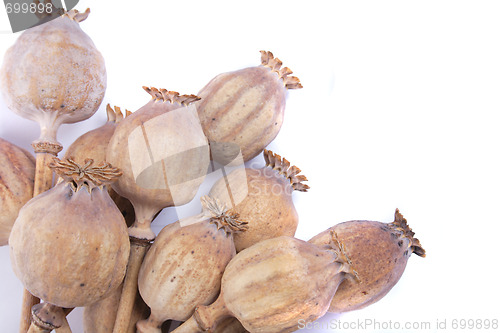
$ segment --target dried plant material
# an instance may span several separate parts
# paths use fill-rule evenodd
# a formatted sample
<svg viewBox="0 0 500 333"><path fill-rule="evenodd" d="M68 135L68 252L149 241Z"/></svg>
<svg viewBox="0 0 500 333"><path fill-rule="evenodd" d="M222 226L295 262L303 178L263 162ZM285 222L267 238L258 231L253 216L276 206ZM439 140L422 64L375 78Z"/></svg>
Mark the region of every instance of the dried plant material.
<svg viewBox="0 0 500 333"><path fill-rule="evenodd" d="M126 116L132 113L127 110L123 113L120 107L115 106L113 109L108 103L106 109L108 121L103 125L82 135L73 142L67 149L65 154L65 158L72 158L78 163L82 164L88 158L98 161L106 161L106 151L110 140L116 128L116 125ZM111 197L124 216L127 225L129 226L135 221L135 215L133 207L129 200L117 194L110 186L108 190Z"/></svg>
<svg viewBox="0 0 500 333"><path fill-rule="evenodd" d="M289 236L294 236L298 223L298 215L295 209L292 198L292 191L306 192L310 187L302 182L308 181L305 176L298 174L302 171L295 166L290 166L290 162L269 150L264 150L266 165L263 169L241 168L237 169L217 181L210 191L209 195L218 198L226 205L238 213L241 219L249 222L247 232L234 235L234 240L237 252L242 250L262 240L284 235Z"/></svg>
<svg viewBox="0 0 500 333"><path fill-rule="evenodd" d="M214 333L248 333L248 332L237 319L233 317L230 317L225 319L220 323L218 324L214 331Z"/></svg>
<svg viewBox="0 0 500 333"><path fill-rule="evenodd" d="M309 242L319 246L335 246L334 238L347 246L346 251L358 273L360 282L344 281L339 287L330 305L329 312L345 312L363 308L378 301L388 293L399 280L403 273L411 253L424 257L425 253L418 239L414 238L414 233L409 227L405 218L396 210L394 223L385 223L373 221L349 221L338 224L313 237Z"/></svg>
<svg viewBox="0 0 500 333"><path fill-rule="evenodd" d="M105 185L113 180L121 173L106 162L95 167L90 159L85 165L78 165L73 160L61 161L55 160L53 166L64 180L51 189L30 200L21 210L12 230L9 240L12 267L16 275L32 294L55 306L67 308L89 305L105 297L120 285L124 276L129 253L129 243L127 229L121 214L109 196Z"/></svg>
<svg viewBox="0 0 500 333"><path fill-rule="evenodd" d="M339 284L346 279L355 277L353 270L345 260L345 254L339 254L340 250L324 249L314 245L291 237L283 236L260 242L237 254L227 266L222 279L221 292L217 300L211 305L197 307L193 316L173 332L178 333L214 331L220 322L234 316L248 332L283 333L297 331L299 321L306 323L312 322L326 313Z"/></svg>
<svg viewBox="0 0 500 333"><path fill-rule="evenodd" d="M210 161L208 143L200 124L195 107L192 103L187 104L193 99L192 95L182 95L162 89L143 87L152 97L150 101L138 110L120 121L109 143L106 160L123 170L123 176L113 185L113 189L120 195L130 200L134 208L136 219L128 231L132 245L130 258L114 329L115 333L122 333L128 326L137 288L137 277L141 263L150 243L156 236L150 225L155 216L165 207L185 204L193 199L206 175Z"/></svg>
<svg viewBox="0 0 500 333"><path fill-rule="evenodd" d="M18 38L14 45L6 52L0 72L0 86L6 103L9 108L21 116L35 121L40 124L41 134L38 141L58 145L56 134L58 129L61 124L78 122L87 119L96 112L104 96L106 85L106 73L104 59L90 38L81 29L78 22L88 15L88 11L82 14L72 10L65 15L38 26L25 30Z"/></svg>
<svg viewBox="0 0 500 333"><path fill-rule="evenodd" d="M221 74L212 79L197 95L201 97L201 101L197 103L197 107L202 126L210 143L212 159L222 164L240 164L251 159L261 153L264 148L277 136L283 122L287 90L291 89L302 88L298 78L290 75L292 71L287 67L281 68L282 62L269 51L261 51L261 65Z"/></svg>
<svg viewBox="0 0 500 333"><path fill-rule="evenodd" d="M186 225L183 221L170 224L162 229L145 258L139 274L139 290L143 298L152 310L149 319L137 322L137 330L141 333L160 333L163 322L169 319L180 321L185 321L193 314L195 307L201 304L207 305L213 302L219 294L221 278L227 264L236 253L232 235L246 230L246 222L239 221L237 214L229 212L219 200L207 196L202 197L203 213L190 218L190 223Z"/></svg>
<svg viewBox="0 0 500 333"><path fill-rule="evenodd" d="M30 153L19 147L7 141L0 138L0 209L1 213L0 218L0 246L7 245L11 229L18 215L19 211L24 204L32 198L35 172L35 162L34 158Z"/></svg>

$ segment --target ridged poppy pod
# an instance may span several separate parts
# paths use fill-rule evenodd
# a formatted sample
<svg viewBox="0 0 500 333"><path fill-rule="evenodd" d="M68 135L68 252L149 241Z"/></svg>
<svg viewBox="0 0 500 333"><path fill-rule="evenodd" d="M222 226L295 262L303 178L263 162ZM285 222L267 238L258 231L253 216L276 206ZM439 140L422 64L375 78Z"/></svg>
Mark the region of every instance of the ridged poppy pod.
<svg viewBox="0 0 500 333"><path fill-rule="evenodd" d="M173 332L178 333L214 331L219 323L229 317L235 317L248 332L272 333L297 331L299 322L309 323L324 315L327 310L339 284L347 278L355 278L356 275L343 251L343 246L327 249L287 236L282 236L260 242L238 253L227 266L222 279L220 297L210 306L199 306L192 317Z"/></svg>
<svg viewBox="0 0 500 333"><path fill-rule="evenodd" d="M248 333L248 332L237 319L233 317L230 317L225 319L220 323L219 323L213 332L216 333Z"/></svg>
<svg viewBox="0 0 500 333"><path fill-rule="evenodd" d="M200 125L196 109L191 103L200 98L193 95L180 95L176 92L153 88L143 88L153 97L148 103L119 123L110 141L107 152L107 161L123 170L123 176L113 185L113 189L120 195L130 200L134 208L136 218L128 233L132 244L130 258L114 329L115 333L122 333L128 326L137 288L137 277L144 256L150 243L156 236L151 227L151 222L158 212L166 207L185 204L193 199L205 177L210 163L210 154L207 140Z"/></svg>
<svg viewBox="0 0 500 333"><path fill-rule="evenodd" d="M409 226L402 214L396 209L394 222L390 223L371 221L351 221L340 223L328 229L309 240L310 243L320 246L328 246L331 242L331 236L333 232L346 247L346 251L359 275L359 283L353 283L345 280L339 287L330 305L329 312L345 312L363 308L379 300L389 292L402 276L408 260L412 252L425 258L425 251Z"/></svg>
<svg viewBox="0 0 500 333"><path fill-rule="evenodd" d="M136 222L129 230L130 236L140 239L152 240L156 237L150 226L151 219L163 208L187 203L193 199L207 172L210 160L208 144L198 119L195 107L190 104L200 98L193 95L180 95L176 92L153 88L142 87L153 97L148 103L119 122L109 144L107 152L107 161L120 168L124 172L121 178L113 184L113 189L119 194L129 199L133 204L136 215Z"/></svg>
<svg viewBox="0 0 500 333"><path fill-rule="evenodd" d="M105 161L107 148L110 140L116 128L116 125L126 116L130 115L131 111L125 110L125 116L117 105L113 108L108 104L106 107L107 117L107 121L104 125L85 133L76 139L67 149L65 153L65 158L70 158L78 163L84 163L85 159L89 158L95 161ZM109 186L108 188L109 194L124 216L128 227L134 222L135 218L133 207L129 200L119 195Z"/></svg>
<svg viewBox="0 0 500 333"><path fill-rule="evenodd" d="M201 198L203 212L199 215L170 224L162 229L145 258L139 274L139 292L151 309L151 316L146 320L141 321L136 325L139 333L160 333L162 324L167 319L185 321L191 316L198 305L207 305L213 302L219 294L222 275L227 264L236 253L233 241L233 234L246 230L246 222L238 221L238 214L231 213L219 200L205 196Z"/></svg>
<svg viewBox="0 0 500 333"><path fill-rule="evenodd" d="M60 17L38 26L25 30L19 37L13 46L7 50L0 72L0 84L7 106L21 116L35 121L40 124L41 132L38 142L50 146L58 152L61 148L56 138L57 130L61 124L78 122L87 119L95 113L102 101L106 87L106 73L104 59L90 38L80 27L79 23L86 19L90 11L82 13L72 10Z"/></svg>
<svg viewBox="0 0 500 333"><path fill-rule="evenodd" d="M0 246L7 245L11 229L18 215L19 211L24 204L32 198L34 182L35 168L35 162L34 158L30 153L6 140L0 138L0 213Z"/></svg>
<svg viewBox="0 0 500 333"><path fill-rule="evenodd" d="M290 162L269 150L264 150L263 154L267 165L261 169L243 168L237 169L217 181L210 191L209 195L218 198L228 206L233 208L240 216L242 220L248 221L248 229L245 233L235 234L234 239L237 252L242 250L262 240L282 236L294 236L298 223L298 216L292 200L292 192L297 191L306 192L310 187L303 183L308 178L298 174L302 171L295 166L290 166Z"/></svg>
<svg viewBox="0 0 500 333"><path fill-rule="evenodd" d="M212 158L222 164L240 164L251 159L261 153L264 148L277 136L283 122L287 90L292 89L302 88L298 78L290 75L292 71L287 67L282 67L282 62L269 51L261 51L261 65L221 74L212 79L198 94L202 99L196 104L202 125L211 147ZM241 151L243 160L237 158Z"/></svg>
<svg viewBox="0 0 500 333"><path fill-rule="evenodd" d="M106 185L120 175L119 170L104 163L93 167L93 160L88 160L84 165L80 165L71 160L61 161L54 159L52 166L63 179L60 183L53 188L33 198L22 208L12 230L9 240L11 262L14 272L28 290L34 295L55 306L67 308L89 305L106 296L121 284L124 276L129 253L129 240L123 217L109 196Z"/></svg>

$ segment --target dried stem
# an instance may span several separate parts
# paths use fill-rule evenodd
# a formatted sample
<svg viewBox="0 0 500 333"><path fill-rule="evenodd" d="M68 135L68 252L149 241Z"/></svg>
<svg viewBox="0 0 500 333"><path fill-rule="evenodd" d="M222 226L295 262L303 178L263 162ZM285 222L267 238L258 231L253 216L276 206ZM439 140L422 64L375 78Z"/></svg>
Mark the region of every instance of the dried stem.
<svg viewBox="0 0 500 333"><path fill-rule="evenodd" d="M308 185L301 183L308 180L304 175L298 175L301 171L298 167L294 166L290 166L290 162L284 158L277 154L276 154L269 150L264 149L264 157L266 164L266 166L271 168L276 171L281 175L289 180L293 190L305 192L310 188Z"/></svg>
<svg viewBox="0 0 500 333"><path fill-rule="evenodd" d="M117 312L113 333L119 333L126 332L129 326L131 316L135 302L138 285L138 277L140 268L145 255L150 246L150 242L149 241L137 239L133 237L130 237L131 243L129 261L121 295L120 301Z"/></svg>
<svg viewBox="0 0 500 333"><path fill-rule="evenodd" d="M261 51L261 63L262 65L271 69L271 71L277 73L280 79L282 79L284 84L287 89L298 89L302 88L299 78L295 76L288 76L293 73L288 67L280 68L283 64L279 59L274 57L273 53L269 51Z"/></svg>
<svg viewBox="0 0 500 333"><path fill-rule="evenodd" d="M51 188L52 185L53 175L52 171L49 166L53 158L62 150L62 146L45 142L34 142L33 146L36 156L36 160L35 175L33 197L40 194ZM24 288L22 299L22 304L20 326L19 333L26 333L30 327L32 315L31 312L32 307L40 302L39 298L34 296Z"/></svg>
<svg viewBox="0 0 500 333"><path fill-rule="evenodd" d="M48 333L53 330L58 329L64 326L66 327L63 333L72 333L68 326L66 318L66 313L64 309L48 303L34 305L32 309L32 322L28 332L44 332Z"/></svg>

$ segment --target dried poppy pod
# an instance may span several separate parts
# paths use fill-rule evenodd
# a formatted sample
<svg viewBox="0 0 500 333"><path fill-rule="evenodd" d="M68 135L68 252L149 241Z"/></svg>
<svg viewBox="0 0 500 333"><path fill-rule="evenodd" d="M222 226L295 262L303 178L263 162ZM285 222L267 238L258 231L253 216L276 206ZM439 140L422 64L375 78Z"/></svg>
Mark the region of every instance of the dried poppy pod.
<svg viewBox="0 0 500 333"><path fill-rule="evenodd" d="M248 332L237 319L233 317L230 317L225 319L220 323L219 323L214 331L214 333L248 333Z"/></svg>
<svg viewBox="0 0 500 333"><path fill-rule="evenodd" d="M7 245L11 229L18 215L20 209L26 202L32 198L34 182L35 168L35 162L34 158L30 153L6 140L0 138L0 173L0 246Z"/></svg>
<svg viewBox="0 0 500 333"><path fill-rule="evenodd" d="M0 84L7 106L21 116L35 121L40 124L41 134L37 142L43 146L38 149L48 149L56 153L62 149L56 138L57 130L61 124L78 122L87 119L95 113L102 101L106 87L106 73L104 59L87 34L81 30L79 23L87 18L89 10L83 13L73 10L62 16L44 24L25 30L19 37L13 46L7 50L0 72Z"/></svg>
<svg viewBox="0 0 500 333"><path fill-rule="evenodd" d="M89 158L95 161L106 161L106 152L109 142L116 128L116 126L124 117L124 115L119 107L115 106L113 110L109 104L106 106L107 120L105 124L82 135L73 142L67 149L65 153L65 159L70 158L79 164L84 163L85 159ZM119 195L109 186L108 188L109 194L124 216L128 227L134 222L135 218L133 207L129 200ZM125 116L131 115L131 111L125 110Z"/></svg>
<svg viewBox="0 0 500 333"><path fill-rule="evenodd" d="M63 179L59 184L29 201L21 210L12 230L9 240L11 260L14 272L28 290L34 295L55 306L67 308L89 305L104 297L120 285L124 276L129 253L129 240L123 217L109 196L105 185L120 175L119 171L108 164L93 166L93 161L89 160L82 166L70 160L62 161L55 159L52 166Z"/></svg>
<svg viewBox="0 0 500 333"><path fill-rule="evenodd" d="M313 237L309 242L319 246L328 246L331 242L332 233L336 234L339 240L346 245L346 251L358 273L360 282L355 284L348 280L341 284L330 305L329 312L345 312L363 308L379 300L388 293L401 277L407 264L408 259L412 253L425 257L425 251L421 246L419 240L414 235L402 214L396 209L394 223L385 223L373 221L349 221L338 224Z"/></svg>
<svg viewBox="0 0 500 333"><path fill-rule="evenodd" d="M131 201L136 215L135 221L129 229L129 234L132 246L130 258L114 329L118 333L123 332L128 326L137 288L137 277L144 256L150 243L156 236L151 227L151 223L156 214L163 208L187 203L192 200L205 177L210 161L208 143L200 124L195 107L190 104L200 98L193 95L180 95L176 92L153 88L143 87L153 97L148 103L119 123L110 141L107 152L107 161L123 170L123 175L113 186L114 190Z"/></svg>
<svg viewBox="0 0 500 333"><path fill-rule="evenodd" d="M214 331L219 323L229 317L235 317L248 332L274 333L279 332L292 332L298 329L298 321L311 322L325 314L339 284L346 279L355 277L355 273L344 253L333 248L325 249L289 236L282 236L277 238L262 241L237 254L227 266L222 279L221 293L218 299L209 306L198 306L191 318L173 332L178 333ZM344 247L335 245L336 249Z"/></svg>
<svg viewBox="0 0 500 333"><path fill-rule="evenodd" d="M243 160L247 161L258 155L277 135L283 122L287 90L292 89L302 88L298 78L290 75L292 71L287 67L281 68L282 62L269 51L261 51L261 65L221 74L212 79L199 93L201 101L197 103L197 107L201 122L206 135L210 142L212 157L215 161L224 164L240 164L244 161L237 159L241 151Z"/></svg>
<svg viewBox="0 0 500 333"><path fill-rule="evenodd" d="M152 310L149 318L137 323L138 333L161 333L161 327L163 322L168 319L180 321L185 321L191 316L198 305L207 305L213 302L219 294L221 280L225 267L236 253L233 241L233 234L245 230L247 223L238 220L238 214L231 214L219 200L204 196L201 200L204 212L191 218L168 225L162 229L145 258L139 274L139 290L143 298Z"/></svg>
<svg viewBox="0 0 500 333"><path fill-rule="evenodd" d="M308 179L300 174L301 170L295 166L290 166L290 162L269 150L264 150L264 157L267 165L261 169L241 168L235 170L215 183L212 188L209 195L217 198L240 214L241 219L249 222L248 230L244 233L234 235L234 240L237 252L242 250L262 240L282 236L294 236L298 223L298 215L293 204L292 195L293 191L306 192L310 187L302 182Z"/></svg>

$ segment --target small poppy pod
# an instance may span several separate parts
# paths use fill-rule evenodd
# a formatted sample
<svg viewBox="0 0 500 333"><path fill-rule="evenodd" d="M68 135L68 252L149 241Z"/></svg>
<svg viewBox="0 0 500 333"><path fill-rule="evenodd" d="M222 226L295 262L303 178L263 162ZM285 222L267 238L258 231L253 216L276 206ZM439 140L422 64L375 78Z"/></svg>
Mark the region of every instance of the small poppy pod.
<svg viewBox="0 0 500 333"><path fill-rule="evenodd" d="M125 116L119 107L115 106L113 109L109 104L106 106L107 120L105 124L82 135L73 142L67 149L65 153L65 158L73 158L74 161L80 164L84 163L85 159L91 158L95 161L106 161L106 151L110 140L116 128L116 125L126 116L130 116L131 112L125 109ZM128 227L134 222L135 216L133 207L129 200L119 195L113 190L111 186L107 186L109 194L124 216Z"/></svg>
<svg viewBox="0 0 500 333"><path fill-rule="evenodd" d="M88 17L90 10L83 13L72 10L61 16L48 22L26 30L21 34L13 46L7 50L0 72L0 86L7 106L16 113L25 118L33 120L40 124L41 132L38 142L47 142L51 144L58 145L56 138L57 130L61 124L78 122L87 119L96 112L103 99L106 87L106 72L104 59L90 38L80 27L80 23Z"/></svg>
<svg viewBox="0 0 500 333"><path fill-rule="evenodd" d="M120 176L119 170L105 163L93 167L93 160L87 160L84 165L80 165L71 160L61 161L55 158L51 166L63 179L53 188L33 198L21 210L12 230L9 240L11 262L14 272L30 293L55 306L69 308L89 305L106 296L120 285L125 274L130 248L127 230L123 217L109 196L105 185Z"/></svg>
<svg viewBox="0 0 500 333"><path fill-rule="evenodd" d="M283 122L287 90L302 88L298 78L290 75L292 71L287 67L282 67L282 62L269 51L261 51L261 65L221 74L212 79L198 94L202 99L196 104L203 129L210 143L212 159L222 164L241 164L260 154L265 147L277 136ZM238 158L241 152L242 158Z"/></svg>
<svg viewBox="0 0 500 333"><path fill-rule="evenodd" d="M235 317L247 331L263 333L293 332L298 329L298 321L312 322L326 313L339 284L347 278L356 278L356 274L343 250L343 246L336 245L327 249L287 236L279 237L262 241L238 253L227 266L222 279L220 297L210 306L198 306L191 318L173 332L178 333L214 331L219 323L229 317Z"/></svg>
<svg viewBox="0 0 500 333"><path fill-rule="evenodd" d="M32 198L34 184L35 168L35 162L34 158L30 153L6 140L0 138L0 213L0 246L7 245L11 229L18 215L19 211L24 204Z"/></svg>
<svg viewBox="0 0 500 333"><path fill-rule="evenodd" d="M203 210L201 214L168 225L162 229L155 241L146 255L139 274L139 292L151 309L151 315L147 320L141 321L136 325L139 333L159 333L163 322L168 319L180 321L185 321L191 316L198 305L207 305L213 302L219 294L222 275L226 266L236 253L233 241L233 234L244 231L247 223L239 221L237 214L233 214L218 200L205 196L201 199Z"/></svg>
<svg viewBox="0 0 500 333"><path fill-rule="evenodd" d="M112 186L115 191L132 202L136 216L136 220L129 230L130 236L138 239L153 240L156 236L149 226L153 218L162 208L186 204L193 199L207 172L210 160L208 143L199 122L195 107L190 104L200 98L193 95L180 95L176 92L153 88L142 87L153 97L148 103L119 122L108 146L106 160L121 169L124 174Z"/></svg>
<svg viewBox="0 0 500 333"><path fill-rule="evenodd" d="M303 183L308 178L298 174L302 171L295 166L291 166L289 161L269 150L264 150L264 157L267 165L261 169L245 168L238 168L216 182L210 191L209 195L218 198L228 206L233 208L240 216L242 220L248 221L248 229L245 233L235 234L234 239L237 252L242 250L262 240L282 236L294 236L298 223L298 216L291 197L294 191L306 192L310 187Z"/></svg>
<svg viewBox="0 0 500 333"><path fill-rule="evenodd" d="M345 312L360 309L376 302L388 293L399 280L403 273L410 255L414 253L425 258L425 251L402 215L396 208L394 223L387 223L372 221L360 221L356 220L340 223L313 237L309 242L319 246L329 246L333 233L346 247L346 251L359 275L359 284L351 281L344 281L339 287L330 305L329 312Z"/></svg>

